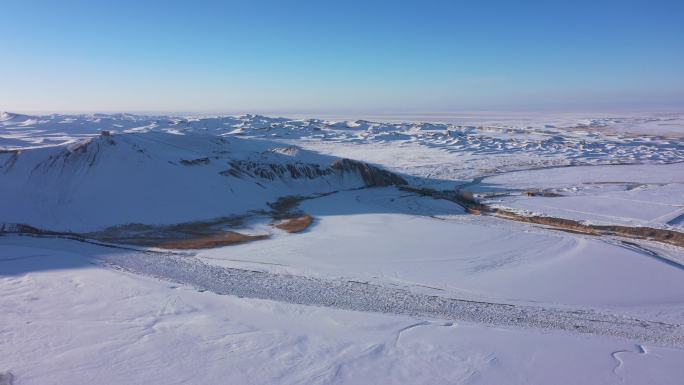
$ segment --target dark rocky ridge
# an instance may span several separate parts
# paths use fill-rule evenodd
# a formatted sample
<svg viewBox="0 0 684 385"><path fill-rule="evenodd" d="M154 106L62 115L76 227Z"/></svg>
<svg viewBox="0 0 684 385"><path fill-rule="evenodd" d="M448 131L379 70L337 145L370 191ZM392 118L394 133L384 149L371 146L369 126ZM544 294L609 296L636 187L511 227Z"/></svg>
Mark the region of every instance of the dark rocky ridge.
<svg viewBox="0 0 684 385"><path fill-rule="evenodd" d="M331 167L333 170L337 170L345 172L358 172L361 176L368 187L378 187L407 185L408 183L405 179L398 175L363 162L356 161L348 159L341 159L332 163Z"/></svg>
<svg viewBox="0 0 684 385"><path fill-rule="evenodd" d="M283 164L275 163L267 163L239 160L230 162L231 168L221 172L221 175L241 178L246 177L255 177L272 180L288 177L294 179L312 179L337 174L349 173L358 174L363 180L367 187L399 186L409 184L404 178L396 174L372 165L362 162L349 159L334 160L329 167L322 167L318 164L300 162Z"/></svg>

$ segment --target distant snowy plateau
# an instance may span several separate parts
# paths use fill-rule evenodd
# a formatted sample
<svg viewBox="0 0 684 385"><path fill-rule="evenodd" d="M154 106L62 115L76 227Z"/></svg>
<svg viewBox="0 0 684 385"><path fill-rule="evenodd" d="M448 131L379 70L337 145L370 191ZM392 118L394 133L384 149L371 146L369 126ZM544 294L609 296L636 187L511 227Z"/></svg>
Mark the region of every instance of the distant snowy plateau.
<svg viewBox="0 0 684 385"><path fill-rule="evenodd" d="M114 114L32 116L0 112L0 385L58 384L683 384L684 370L684 114L633 114L609 117L553 114L531 116L471 115L430 123L275 118L256 115L187 117Z"/></svg>

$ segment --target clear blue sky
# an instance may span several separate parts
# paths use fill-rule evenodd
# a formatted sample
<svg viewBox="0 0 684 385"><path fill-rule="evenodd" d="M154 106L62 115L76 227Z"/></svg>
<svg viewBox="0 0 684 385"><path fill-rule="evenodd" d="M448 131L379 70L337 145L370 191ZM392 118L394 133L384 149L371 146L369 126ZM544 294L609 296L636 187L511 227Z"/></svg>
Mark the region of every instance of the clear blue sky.
<svg viewBox="0 0 684 385"><path fill-rule="evenodd" d="M335 112L376 111L462 111L470 109L571 109L684 107L684 1L598 1L428 1L293 1L143 1L3 0L0 6L0 110L85 111L212 111L216 112L315 111Z"/></svg>

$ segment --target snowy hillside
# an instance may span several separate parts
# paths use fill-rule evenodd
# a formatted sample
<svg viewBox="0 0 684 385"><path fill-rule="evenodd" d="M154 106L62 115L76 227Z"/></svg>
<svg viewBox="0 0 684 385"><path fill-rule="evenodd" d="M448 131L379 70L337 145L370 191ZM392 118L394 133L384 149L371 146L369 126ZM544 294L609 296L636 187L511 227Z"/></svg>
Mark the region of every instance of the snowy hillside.
<svg viewBox="0 0 684 385"><path fill-rule="evenodd" d="M219 137L192 133L174 134L163 132L145 132L97 136L57 146L0 152L0 221L4 223L21 223L51 230L88 232L109 226L133 223L154 224L168 224L234 215L268 209L267 204L286 196L306 195L367 186L392 184L400 179L371 166L357 164L264 140Z"/></svg>
<svg viewBox="0 0 684 385"><path fill-rule="evenodd" d="M446 122L377 122L369 120L288 119L256 115L196 117L113 114L32 116L4 112L0 116L0 350L0 384L184 383L361 384L451 383L460 384L676 384L684 375L684 180L684 119L679 115L493 117L465 117Z"/></svg>

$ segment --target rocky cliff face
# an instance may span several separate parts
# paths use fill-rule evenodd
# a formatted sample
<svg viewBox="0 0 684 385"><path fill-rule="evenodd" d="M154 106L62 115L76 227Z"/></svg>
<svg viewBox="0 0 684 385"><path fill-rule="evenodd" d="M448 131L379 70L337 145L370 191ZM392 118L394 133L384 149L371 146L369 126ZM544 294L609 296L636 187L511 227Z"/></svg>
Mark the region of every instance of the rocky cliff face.
<svg viewBox="0 0 684 385"><path fill-rule="evenodd" d="M398 175L369 164L349 159L334 160L328 167L323 167L318 164L297 162L285 164L269 163L260 163L249 161L230 161L230 168L221 172L221 175L240 178L251 177L273 180L286 178L295 179L312 179L334 175L341 175L347 173L361 178L367 187L379 187L408 184L405 179Z"/></svg>
<svg viewBox="0 0 684 385"><path fill-rule="evenodd" d="M408 183L405 179L398 175L363 162L356 161L348 159L341 159L333 162L330 167L333 170L344 172L357 173L361 176L367 187L380 187L396 185L405 185Z"/></svg>
<svg viewBox="0 0 684 385"><path fill-rule="evenodd" d="M318 164L298 162L290 163L264 163L242 160L230 161L230 168L221 172L221 175L242 178L260 178L273 181L273 180L286 178L297 179L313 179L333 174L331 169L322 167Z"/></svg>

